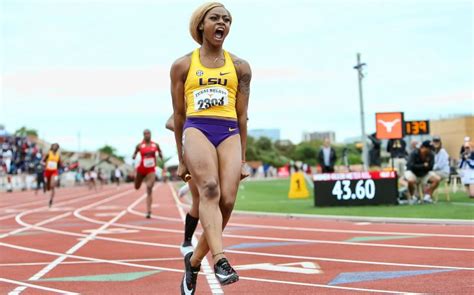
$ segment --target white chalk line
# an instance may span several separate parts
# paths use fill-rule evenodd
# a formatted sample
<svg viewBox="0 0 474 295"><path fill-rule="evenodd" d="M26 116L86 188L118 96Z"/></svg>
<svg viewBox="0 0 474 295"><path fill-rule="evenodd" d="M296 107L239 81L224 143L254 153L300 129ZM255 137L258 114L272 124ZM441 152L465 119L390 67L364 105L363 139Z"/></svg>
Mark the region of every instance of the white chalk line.
<svg viewBox="0 0 474 295"><path fill-rule="evenodd" d="M13 280L4 278L0 278L0 281L4 281L4 282L22 286L27 287L43 290L48 291L54 292L67 295L77 295L80 293L76 293L63 290L54 288L46 287L38 285L36 285L20 281ZM12 292L8 293L11 294L12 294Z"/></svg>
<svg viewBox="0 0 474 295"><path fill-rule="evenodd" d="M113 218L108 222L89 234L83 239L77 243L69 249L61 256L60 256L53 261L38 272L32 276L27 280L35 281L41 278L57 266L66 259L68 254L73 254L96 236L103 230L112 224L124 215L126 214L126 211L121 211L117 216ZM125 191L120 193L112 195L104 200L112 200L127 195L130 191ZM27 288L27 286L21 286L16 288L8 294L19 294ZM92 207L97 203L101 203L104 201L103 200L81 207L84 208L88 208ZM74 213L81 210L81 208L74 210ZM70 212L65 214L70 214Z"/></svg>

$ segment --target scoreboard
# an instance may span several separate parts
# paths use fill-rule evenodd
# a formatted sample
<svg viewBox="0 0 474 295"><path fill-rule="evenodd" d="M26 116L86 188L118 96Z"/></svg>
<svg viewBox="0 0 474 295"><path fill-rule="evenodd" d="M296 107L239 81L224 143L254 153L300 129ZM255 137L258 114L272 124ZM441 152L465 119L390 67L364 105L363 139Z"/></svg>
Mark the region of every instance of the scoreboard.
<svg viewBox="0 0 474 295"><path fill-rule="evenodd" d="M396 171L371 171L367 172L332 173L318 174L313 175L314 187L314 196L315 206L343 206L366 205L393 204L397 204L398 195L397 176Z"/></svg>
<svg viewBox="0 0 474 295"><path fill-rule="evenodd" d="M426 135L430 133L430 128L429 121L427 120L420 120L416 121L405 121L405 135Z"/></svg>

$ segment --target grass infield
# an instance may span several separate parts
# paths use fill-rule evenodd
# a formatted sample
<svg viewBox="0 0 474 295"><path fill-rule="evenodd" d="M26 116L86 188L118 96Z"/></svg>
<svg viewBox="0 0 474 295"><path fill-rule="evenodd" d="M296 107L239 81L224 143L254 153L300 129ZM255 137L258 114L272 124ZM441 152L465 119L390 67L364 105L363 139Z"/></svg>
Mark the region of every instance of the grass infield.
<svg viewBox="0 0 474 295"><path fill-rule="evenodd" d="M386 217L419 218L454 219L474 219L474 200L469 198L463 190L459 190L455 193L451 192L451 202L446 202L444 186L440 186L437 191L439 202L434 204L408 205L389 205L367 206L337 207L314 207L313 192L309 185L310 197L307 199L288 200L288 195L290 179L277 179L277 180L245 181L241 183L235 209L237 210L288 213L317 214L324 215L357 216Z"/></svg>

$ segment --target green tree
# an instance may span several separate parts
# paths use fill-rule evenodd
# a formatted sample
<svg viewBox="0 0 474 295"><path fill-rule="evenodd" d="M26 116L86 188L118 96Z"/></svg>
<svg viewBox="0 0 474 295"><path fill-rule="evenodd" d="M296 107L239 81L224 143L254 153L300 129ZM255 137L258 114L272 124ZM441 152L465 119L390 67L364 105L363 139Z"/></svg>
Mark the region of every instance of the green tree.
<svg viewBox="0 0 474 295"><path fill-rule="evenodd" d="M104 146L98 150L100 152L108 155L115 156L116 150L117 149L109 145L106 145Z"/></svg>
<svg viewBox="0 0 474 295"><path fill-rule="evenodd" d="M256 161L260 160L258 157L257 147L255 145L255 140L253 137L249 136L247 137L246 156L246 160L249 161Z"/></svg>
<svg viewBox="0 0 474 295"><path fill-rule="evenodd" d="M293 160L298 160L306 163L310 165L316 165L317 163L317 154L319 149L312 143L304 142L299 144L295 147L295 149L293 155Z"/></svg>
<svg viewBox="0 0 474 295"><path fill-rule="evenodd" d="M274 145L275 149L283 156L289 159L292 158L294 152L296 147L297 146L290 142L286 143L282 143L281 141L277 141Z"/></svg>
<svg viewBox="0 0 474 295"><path fill-rule="evenodd" d="M272 141L268 138L262 137L257 140L249 136L247 140L246 159L249 161L261 161L266 164L269 164L273 166L278 167L282 166L288 162L289 158L281 154L275 147Z"/></svg>
<svg viewBox="0 0 474 295"><path fill-rule="evenodd" d="M269 138L265 137L260 137L255 143L255 144L259 150L269 151L273 150L273 144L271 140Z"/></svg>
<svg viewBox="0 0 474 295"><path fill-rule="evenodd" d="M17 136L25 137L26 136L38 136L38 134L37 130L33 129L28 129L28 128L24 126L19 129L15 131L14 135Z"/></svg>
<svg viewBox="0 0 474 295"><path fill-rule="evenodd" d="M157 166L161 168L162 169L164 169L165 165L172 157L164 157L162 161L162 159L158 157L157 160Z"/></svg>
<svg viewBox="0 0 474 295"><path fill-rule="evenodd" d="M121 160L122 161L124 161L124 157L120 155L117 154L117 149L109 145L106 145L98 149L99 152L107 155L112 156Z"/></svg>

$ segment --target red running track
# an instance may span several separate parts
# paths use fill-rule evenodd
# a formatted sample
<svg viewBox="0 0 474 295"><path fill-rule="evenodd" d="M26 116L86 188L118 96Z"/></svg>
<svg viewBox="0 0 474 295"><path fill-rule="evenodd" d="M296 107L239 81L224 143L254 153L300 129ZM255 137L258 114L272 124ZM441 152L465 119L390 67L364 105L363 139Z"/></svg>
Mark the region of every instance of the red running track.
<svg viewBox="0 0 474 295"><path fill-rule="evenodd" d="M0 200L0 294L7 294L179 294L183 265L179 249L183 236L183 223L184 209L170 184L159 184L154 188L155 204L152 219L145 219L144 191L134 191L131 186L107 187L95 192L82 188L59 189L52 210L46 207L48 196L31 192L2 193ZM293 218L234 214L225 233L224 241L228 257L242 279L233 285L221 287L217 284L210 268L203 265L196 294L342 294L365 293L430 293L463 294L474 293L474 230L472 225L405 224L338 221L312 218ZM199 228L195 236L202 234Z"/></svg>

